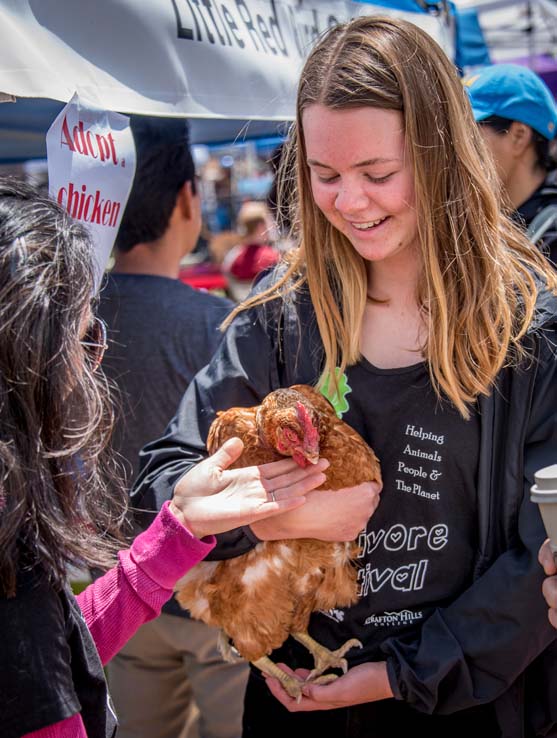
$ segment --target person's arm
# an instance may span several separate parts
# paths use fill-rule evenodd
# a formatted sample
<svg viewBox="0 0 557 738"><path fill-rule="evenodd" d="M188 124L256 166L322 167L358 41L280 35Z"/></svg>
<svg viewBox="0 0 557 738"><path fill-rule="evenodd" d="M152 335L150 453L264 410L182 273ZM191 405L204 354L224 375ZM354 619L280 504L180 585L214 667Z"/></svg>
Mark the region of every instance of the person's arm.
<svg viewBox="0 0 557 738"><path fill-rule="evenodd" d="M142 623L157 617L164 603L171 597L174 584L192 567L204 558L214 546L214 539L199 540L169 511L167 502L149 528L135 539L130 549L120 552L118 565L88 586L77 598L78 603L89 628L103 664L107 663L122 647Z"/></svg>
<svg viewBox="0 0 557 738"><path fill-rule="evenodd" d="M485 572L450 606L436 610L424 625L418 638L393 638L384 644L390 682L396 697L425 712L448 713L471 706L492 701L505 692L534 659L555 640L556 634L548 622L546 606L541 594L543 573L537 562L538 550L546 535L538 508L529 498L530 487L534 481L534 473L550 463L557 447L557 357L554 350L555 332L545 330L545 339L540 340L540 355L532 361L531 371L537 371L524 445L522 491L522 501L517 512L515 538L512 546L498 557ZM511 483L502 470L497 469L506 483ZM504 463L504 459L494 459L498 464Z"/></svg>
<svg viewBox="0 0 557 738"><path fill-rule="evenodd" d="M119 553L119 564L76 598L97 647L102 662L106 663L142 623L157 615L178 580L214 546L214 534L242 524L249 524L270 515L276 515L303 505L306 493L324 482L326 463L322 461L312 468L301 469L291 460L287 459L267 464L237 469L229 469L242 453L243 445L239 439L230 439L214 454L189 473L186 482L170 502L166 503L148 530L138 536L130 549ZM73 716L28 734L34 738L87 738L80 714L76 712ZM43 604L42 620L52 615L51 609L44 610L45 600L35 586L30 593ZM66 636L58 617L59 603L54 596L54 624L61 628L64 645ZM73 677L68 661L68 678L71 686ZM75 700L70 709L79 709L79 703ZM268 493L271 489L275 493L272 499Z"/></svg>
<svg viewBox="0 0 557 738"><path fill-rule="evenodd" d="M244 450L241 441L233 438L228 440L219 450L188 473L171 501L166 502L150 527L135 539L130 549L119 553L119 564L89 586L77 599L97 647L102 663L106 663L126 642L141 624L157 616L162 606L170 597L177 581L210 552L215 543L214 535L274 515L281 514L304 504L306 494L324 482L326 462L321 460L316 466L301 469L290 459L239 469L229 469ZM272 499L268 493L271 489L275 493Z"/></svg>
<svg viewBox="0 0 557 738"><path fill-rule="evenodd" d="M26 734L21 738L88 738L80 713L77 713L70 717L54 724Z"/></svg>
<svg viewBox="0 0 557 738"><path fill-rule="evenodd" d="M381 484L374 482L366 482L354 487L337 490L317 490L307 493L305 506L269 519L251 524L250 529L258 540L276 540L310 538L325 541L339 542L355 540L366 525L379 504Z"/></svg>
<svg viewBox="0 0 557 738"><path fill-rule="evenodd" d="M449 713L479 704L491 702L507 691L528 666L557 636L547 620L545 604L541 595L543 573L537 562L537 554L541 543L546 537L538 507L529 500L529 492L537 470L549 464L557 445L557 358L551 344L556 335L548 329L539 343L539 355L528 368L535 374L529 417L526 422L523 456L523 477L513 481L500 466L506 460L500 456L493 460L500 483L521 485L522 501L515 511L516 523L513 545L497 557L486 571L448 607L436 609L415 637L389 639L383 646L391 686L396 697L427 713ZM493 520L490 525L498 525L499 521Z"/></svg>
<svg viewBox="0 0 557 738"><path fill-rule="evenodd" d="M298 669L294 672L285 664L279 664L281 669L297 678L304 683L302 689L302 698L298 700L290 697L276 678L264 674L267 685L272 694L291 712L308 712L334 709L387 699L393 697L393 692L390 685L385 662L370 663L354 666L342 677L325 686L305 681L311 672L306 669Z"/></svg>
<svg viewBox="0 0 557 738"><path fill-rule="evenodd" d="M542 591L547 604L549 608L548 613L548 618L553 627L557 629L557 564L556 557L553 553L549 545L549 539L544 542L540 549L539 554L539 561L542 566L547 577L543 582Z"/></svg>
<svg viewBox="0 0 557 738"><path fill-rule="evenodd" d="M448 713L494 700L505 692L534 659L556 638L549 624L541 595L542 580L535 554L543 535L539 512L526 497L520 513L521 543L498 558L485 574L480 578L449 607L436 610L424 625L417 639L391 639L384 646L390 682L396 697L425 712Z"/></svg>

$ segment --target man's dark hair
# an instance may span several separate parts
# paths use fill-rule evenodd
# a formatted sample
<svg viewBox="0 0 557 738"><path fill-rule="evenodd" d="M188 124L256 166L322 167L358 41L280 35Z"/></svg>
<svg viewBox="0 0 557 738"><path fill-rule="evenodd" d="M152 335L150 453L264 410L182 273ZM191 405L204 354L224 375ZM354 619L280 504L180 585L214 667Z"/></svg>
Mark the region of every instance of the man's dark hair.
<svg viewBox="0 0 557 738"><path fill-rule="evenodd" d="M116 248L125 252L131 250L136 244L153 241L161 237L167 229L170 217L176 202L176 196L186 181L190 181L195 193L195 168L189 144L188 125L186 119L175 119L141 116L130 116L130 123L136 147L136 170L133 184L116 240Z"/></svg>
<svg viewBox="0 0 557 738"><path fill-rule="evenodd" d="M532 140L536 154L536 165L547 171L551 171L557 167L557 160L551 150L551 142L532 128ZM479 122L480 125L486 125L499 134L504 134L508 132L513 121L509 119L494 115L487 118Z"/></svg>

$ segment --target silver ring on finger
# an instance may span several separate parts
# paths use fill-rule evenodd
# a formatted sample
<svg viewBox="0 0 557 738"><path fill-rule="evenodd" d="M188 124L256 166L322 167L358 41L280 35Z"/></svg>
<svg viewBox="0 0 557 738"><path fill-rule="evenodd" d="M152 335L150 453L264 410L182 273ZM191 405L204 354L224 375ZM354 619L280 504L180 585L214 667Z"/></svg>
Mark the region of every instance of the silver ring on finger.
<svg viewBox="0 0 557 738"><path fill-rule="evenodd" d="M272 502L276 502L276 498L275 493L274 491L270 491L269 494Z"/></svg>

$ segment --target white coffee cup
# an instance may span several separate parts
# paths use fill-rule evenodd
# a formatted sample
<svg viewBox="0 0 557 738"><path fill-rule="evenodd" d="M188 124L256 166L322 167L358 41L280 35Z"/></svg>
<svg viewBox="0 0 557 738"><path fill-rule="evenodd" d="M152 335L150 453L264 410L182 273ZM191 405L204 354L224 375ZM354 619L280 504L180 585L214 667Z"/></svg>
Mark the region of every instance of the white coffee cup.
<svg viewBox="0 0 557 738"><path fill-rule="evenodd" d="M550 540L550 546L554 556L557 554L557 464L543 468L535 473L535 483L531 488L531 501L538 504L547 534Z"/></svg>

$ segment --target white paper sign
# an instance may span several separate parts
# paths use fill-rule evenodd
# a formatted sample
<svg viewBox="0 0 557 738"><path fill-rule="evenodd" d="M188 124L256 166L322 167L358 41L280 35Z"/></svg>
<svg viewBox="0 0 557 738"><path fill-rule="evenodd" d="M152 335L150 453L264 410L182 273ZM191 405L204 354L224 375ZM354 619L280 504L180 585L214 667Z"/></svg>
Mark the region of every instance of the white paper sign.
<svg viewBox="0 0 557 738"><path fill-rule="evenodd" d="M91 234L95 247L96 273L96 288L98 288L114 243L134 178L136 159L134 143L128 117L114 112L99 110L81 101L76 93L58 116L48 131L46 139L50 195L69 212L71 216L85 225Z"/></svg>

